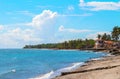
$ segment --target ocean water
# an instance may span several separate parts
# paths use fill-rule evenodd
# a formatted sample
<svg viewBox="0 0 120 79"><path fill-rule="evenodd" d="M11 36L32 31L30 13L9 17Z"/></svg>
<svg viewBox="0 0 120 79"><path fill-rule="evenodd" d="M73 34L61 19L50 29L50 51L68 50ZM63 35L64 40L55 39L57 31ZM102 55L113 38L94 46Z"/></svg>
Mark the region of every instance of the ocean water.
<svg viewBox="0 0 120 79"><path fill-rule="evenodd" d="M61 72L65 71L69 71L78 67L86 61L92 58L96 58L101 57L107 55L104 53L98 53L86 51L68 50L48 50L26 49L0 49L0 79L49 79L55 77L56 75L60 75Z"/></svg>

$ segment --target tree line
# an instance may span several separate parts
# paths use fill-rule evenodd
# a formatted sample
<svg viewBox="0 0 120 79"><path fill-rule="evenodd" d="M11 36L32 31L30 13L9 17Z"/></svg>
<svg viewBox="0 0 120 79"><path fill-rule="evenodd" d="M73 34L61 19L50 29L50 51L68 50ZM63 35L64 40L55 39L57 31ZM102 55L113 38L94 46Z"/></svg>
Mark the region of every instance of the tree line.
<svg viewBox="0 0 120 79"><path fill-rule="evenodd" d="M88 48L92 48L94 45L95 41L92 39L86 39L84 40L80 39L76 39L78 40L73 40L67 41L60 43L53 43L45 44L31 45L27 45L23 48L36 48L40 49L43 48L56 49L77 49Z"/></svg>
<svg viewBox="0 0 120 79"><path fill-rule="evenodd" d="M115 26L111 32L111 34L109 34L105 33L101 35L102 34L98 34L97 38L98 37L100 39L108 41L120 41L120 27L119 26Z"/></svg>

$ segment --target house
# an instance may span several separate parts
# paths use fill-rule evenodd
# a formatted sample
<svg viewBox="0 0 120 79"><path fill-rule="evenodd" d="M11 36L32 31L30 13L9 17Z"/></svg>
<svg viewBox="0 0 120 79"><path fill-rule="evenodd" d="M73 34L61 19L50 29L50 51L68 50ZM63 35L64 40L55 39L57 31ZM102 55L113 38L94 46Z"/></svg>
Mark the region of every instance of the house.
<svg viewBox="0 0 120 79"><path fill-rule="evenodd" d="M104 41L101 39L97 39L96 41L95 39L95 44L94 48L103 48L104 46Z"/></svg>
<svg viewBox="0 0 120 79"><path fill-rule="evenodd" d="M120 48L120 42L108 41L103 40L101 39L97 39L96 41L95 39L95 44L94 48L98 49L99 48L105 48L109 49L114 48L118 48L116 49Z"/></svg>
<svg viewBox="0 0 120 79"><path fill-rule="evenodd" d="M113 48L114 41L113 43L113 41L104 41L104 48Z"/></svg>

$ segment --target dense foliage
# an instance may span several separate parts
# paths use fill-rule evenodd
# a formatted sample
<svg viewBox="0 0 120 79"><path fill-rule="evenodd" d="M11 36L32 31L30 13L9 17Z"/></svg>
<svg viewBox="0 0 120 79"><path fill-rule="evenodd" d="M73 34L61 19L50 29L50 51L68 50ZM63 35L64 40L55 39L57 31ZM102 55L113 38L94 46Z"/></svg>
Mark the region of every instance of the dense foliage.
<svg viewBox="0 0 120 79"><path fill-rule="evenodd" d="M27 45L23 48L40 48L38 49L42 48L46 48L57 49L79 49L88 48L92 48L94 45L95 41L91 39L87 40L89 39L83 40L79 39L77 40L73 40L67 41L60 43L55 43L51 44L53 43L48 44L44 44L32 45Z"/></svg>

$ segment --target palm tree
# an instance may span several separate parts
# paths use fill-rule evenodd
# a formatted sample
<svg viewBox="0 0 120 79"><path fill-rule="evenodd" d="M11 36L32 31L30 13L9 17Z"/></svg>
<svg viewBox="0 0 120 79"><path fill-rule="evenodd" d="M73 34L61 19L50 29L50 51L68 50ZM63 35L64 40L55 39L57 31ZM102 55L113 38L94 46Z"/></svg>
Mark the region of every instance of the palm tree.
<svg viewBox="0 0 120 79"><path fill-rule="evenodd" d="M102 36L102 40L106 40L107 38L107 34L105 32Z"/></svg>
<svg viewBox="0 0 120 79"><path fill-rule="evenodd" d="M101 36L102 38L102 40L111 40L111 35L105 33Z"/></svg>
<svg viewBox="0 0 120 79"><path fill-rule="evenodd" d="M97 37L99 40L101 37L101 35L99 33Z"/></svg>
<svg viewBox="0 0 120 79"><path fill-rule="evenodd" d="M111 40L111 35L108 34L107 36L107 40Z"/></svg>
<svg viewBox="0 0 120 79"><path fill-rule="evenodd" d="M116 26L113 28L112 35L113 40L118 41L118 40L120 37L120 27Z"/></svg>

